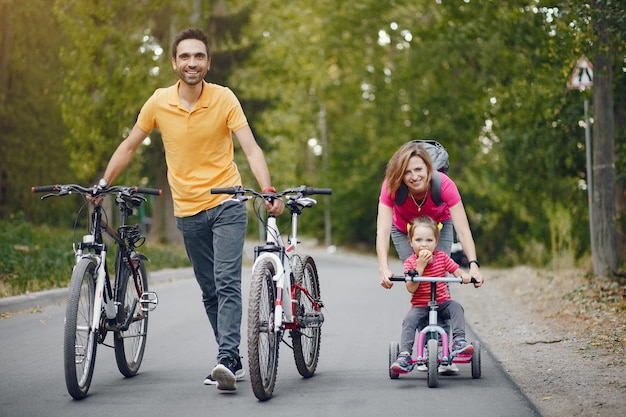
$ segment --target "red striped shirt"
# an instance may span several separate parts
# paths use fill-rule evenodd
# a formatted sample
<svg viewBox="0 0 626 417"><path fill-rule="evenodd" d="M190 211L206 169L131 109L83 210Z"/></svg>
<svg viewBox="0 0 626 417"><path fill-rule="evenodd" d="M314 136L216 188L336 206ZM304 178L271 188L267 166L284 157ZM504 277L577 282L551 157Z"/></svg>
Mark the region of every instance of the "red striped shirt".
<svg viewBox="0 0 626 417"><path fill-rule="evenodd" d="M455 262L443 251L439 250L435 250L433 254L434 258L426 267L421 275L427 277L445 277L447 272L453 274L460 266ZM413 306L427 307L430 300L430 282L420 282L418 287L412 296L411 301ZM437 282L436 287L438 305L451 299L450 295L447 288L447 283L443 282ZM411 270L417 269L416 265L417 257L414 253L404 263L404 267L405 273Z"/></svg>

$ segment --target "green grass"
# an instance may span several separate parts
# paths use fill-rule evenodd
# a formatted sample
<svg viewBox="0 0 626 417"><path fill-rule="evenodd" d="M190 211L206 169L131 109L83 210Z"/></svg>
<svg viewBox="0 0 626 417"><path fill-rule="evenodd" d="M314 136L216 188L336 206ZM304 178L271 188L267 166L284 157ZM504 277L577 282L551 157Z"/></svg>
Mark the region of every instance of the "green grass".
<svg viewBox="0 0 626 417"><path fill-rule="evenodd" d="M69 284L74 258L73 248L72 244L75 238L79 240L83 233L82 229L75 234L70 230L49 227L45 225L35 226L21 219L0 220L0 297L6 297L55 288L64 288ZM153 271L165 268L190 267L183 245L161 245L149 243L138 249L150 259L149 270Z"/></svg>

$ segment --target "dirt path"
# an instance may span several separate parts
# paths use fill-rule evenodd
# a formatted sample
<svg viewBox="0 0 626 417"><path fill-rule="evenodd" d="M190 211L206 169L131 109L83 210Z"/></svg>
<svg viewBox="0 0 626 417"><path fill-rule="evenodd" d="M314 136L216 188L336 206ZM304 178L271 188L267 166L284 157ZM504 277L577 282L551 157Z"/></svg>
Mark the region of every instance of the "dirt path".
<svg viewBox="0 0 626 417"><path fill-rule="evenodd" d="M482 269L487 283L477 291L468 285L454 290L452 294L465 308L467 322L510 375L545 417L569 416L578 417L604 416L609 417L626 415L626 287L601 280L592 283L578 271L550 272L521 268L498 270Z"/></svg>

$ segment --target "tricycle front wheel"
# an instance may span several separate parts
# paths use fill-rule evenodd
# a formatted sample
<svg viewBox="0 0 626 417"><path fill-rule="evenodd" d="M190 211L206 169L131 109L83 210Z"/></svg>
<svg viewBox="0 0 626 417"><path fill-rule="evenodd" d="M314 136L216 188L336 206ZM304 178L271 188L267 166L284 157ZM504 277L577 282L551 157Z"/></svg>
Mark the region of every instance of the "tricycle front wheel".
<svg viewBox="0 0 626 417"><path fill-rule="evenodd" d="M429 339L427 343L428 352L427 357L427 382L429 387L432 388L438 387L439 382L438 379L438 371L439 363L438 352L439 344L437 339Z"/></svg>

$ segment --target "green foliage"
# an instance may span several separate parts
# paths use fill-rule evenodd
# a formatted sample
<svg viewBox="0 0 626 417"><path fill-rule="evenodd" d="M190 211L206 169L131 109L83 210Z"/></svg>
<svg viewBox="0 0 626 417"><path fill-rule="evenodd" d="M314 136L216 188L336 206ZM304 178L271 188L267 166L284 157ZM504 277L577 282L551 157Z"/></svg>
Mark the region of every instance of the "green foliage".
<svg viewBox="0 0 626 417"><path fill-rule="evenodd" d="M81 238L82 234L70 229L44 226L36 226L25 221L22 215L11 216L8 221L0 220L0 297L4 297L49 289L66 287L69 283L74 262L73 242ZM150 243L139 249L151 260L148 269L153 271L165 268L190 267L190 263L182 246L170 245L158 245ZM111 251L109 260L114 259L115 251Z"/></svg>
<svg viewBox="0 0 626 417"><path fill-rule="evenodd" d="M160 40L154 37L155 27L160 23L155 20L158 11L166 5L166 1L142 0L130 2L123 0L93 3L76 0L62 0L55 3L55 14L68 41L60 50L60 59L64 66L64 90L61 98L63 119L70 131L64 142L70 154L70 164L77 178L81 181L93 180L100 174L113 151L132 126L143 102L167 78L171 79L168 49L159 47ZM136 178L139 164L134 164L124 178ZM144 25L137 26L136 13L141 14L145 21Z"/></svg>
<svg viewBox="0 0 626 417"><path fill-rule="evenodd" d="M374 247L377 199L387 160L400 145L410 139L431 138L441 141L451 154L451 175L461 190L481 259L489 262L546 264L565 247L577 258L589 251L584 132L581 126L584 100L591 92L570 91L564 86L579 55L594 56L596 45L593 22L607 24L613 47L614 72L616 173L618 180L626 177L626 85L623 67L626 12L615 2L568 0L553 2L519 0L458 2L423 0L357 0L349 2L296 0L180 2L157 0L92 2L61 0L52 3L36 0L29 2L4 1L2 22L29 21L29 25L10 25L11 45L0 67L9 69L0 89L0 214L5 218L19 210L36 223L67 225L77 203L68 199L44 205L27 192L30 186L54 182L88 182L97 179L109 157L130 128L140 107L155 88L171 84L175 79L169 62L171 33L193 24L210 33L213 62L208 80L231 87L239 97L264 152L277 188L303 184L333 188L333 195L305 214L304 233L320 239L324 237L324 211L329 200L334 244ZM143 147L119 182L165 183L163 152L156 132L152 146ZM247 186L257 186L241 150L234 155ZM324 149L316 156L307 142L315 137ZM618 212L618 226L623 232L624 212ZM32 56L40 57L41 65L32 65ZM571 226L558 223L571 218ZM250 231L256 235L253 219Z"/></svg>
<svg viewBox="0 0 626 417"><path fill-rule="evenodd" d="M18 211L24 211L30 219L59 215L60 211L45 210L30 193L30 187L44 184L39 182L43 178L51 182L69 181L71 175L67 162L68 158L61 141L67 132L61 121L58 97L61 90L60 78L63 71L58 56L58 49L64 41L57 21L50 19L51 9L50 2L46 0L35 0L27 2L7 1L0 3L0 47L2 51L0 59L0 218L5 218Z"/></svg>
<svg viewBox="0 0 626 417"><path fill-rule="evenodd" d="M23 217L15 215L11 217L9 221L0 220L0 296L8 296L46 289L61 287L69 282L73 263L72 238L72 233L65 230L46 226L36 227L24 221Z"/></svg>

